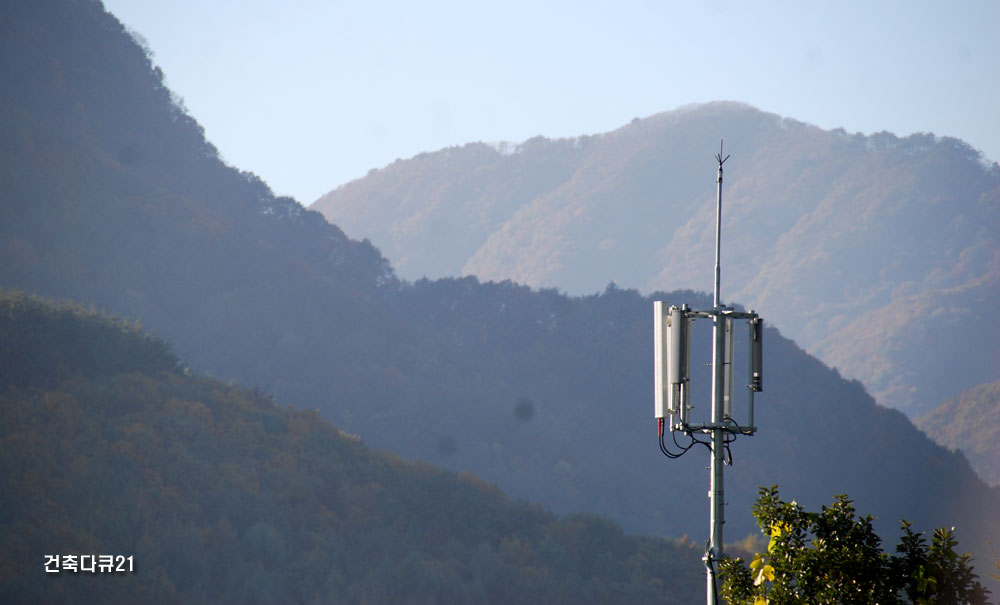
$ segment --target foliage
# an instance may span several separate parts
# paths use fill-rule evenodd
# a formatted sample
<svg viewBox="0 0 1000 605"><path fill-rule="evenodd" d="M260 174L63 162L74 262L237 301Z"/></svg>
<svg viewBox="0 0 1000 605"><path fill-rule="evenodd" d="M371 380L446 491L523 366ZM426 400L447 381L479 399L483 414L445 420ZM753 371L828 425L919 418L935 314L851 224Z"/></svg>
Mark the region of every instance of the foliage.
<svg viewBox="0 0 1000 605"><path fill-rule="evenodd" d="M760 527L770 538L766 551L756 553L748 565L741 559L724 558L719 569L723 582L721 593L730 603L821 604L850 603L921 603L984 604L988 593L973 574L970 555L958 555L954 549L958 545L951 529L936 529L929 545L923 535L914 533L908 521L901 524L904 534L896 548L897 556L882 552L881 540L872 528L872 516L857 517L852 502L844 495L838 495L830 507L823 506L820 513L808 512L794 501L786 502L779 497L777 487L761 488L753 513Z"/></svg>
<svg viewBox="0 0 1000 605"><path fill-rule="evenodd" d="M71 299L137 319L167 339L194 371L248 385L308 408L372 446L481 476L514 497L540 502L561 515L579 511L610 515L628 531L662 535L701 534L705 510L695 494L704 490L704 460L695 455L668 465L658 456L651 413L650 303L653 298L705 307L709 298L684 291L646 295L615 287L585 297L469 278L400 283L371 243L352 240L317 214L273 193L259 178L224 164L192 118L173 101L153 63L96 0L47 2L0 1L0 77L5 92L0 106L0 284L61 299ZM825 498L831 489L852 494L884 519L907 511L921 527L967 521L985 536L1000 536L988 523L999 505L959 456L931 444L898 413L879 408L858 384L848 382L771 329L766 348L769 388L758 404L759 436L732 447L739 471L727 477L727 497L734 510L749 510L755 486L779 479L806 500ZM510 175L518 176L518 159L545 153L546 142L536 140L522 155L510 155ZM523 191L547 188L548 168L524 176ZM727 518L727 528L739 535L755 529L749 514ZM650 183L663 177L652 164L641 172ZM642 226L662 233L665 223L648 220ZM699 337L694 355L708 358Z"/></svg>
<svg viewBox="0 0 1000 605"><path fill-rule="evenodd" d="M55 306L35 297L0 288L0 341L4 342L0 354L0 374L7 384L22 387L50 384L75 373L94 375L133 372L177 372L181 368L179 362L166 343L145 333L138 323L106 316L70 303Z"/></svg>
<svg viewBox="0 0 1000 605"><path fill-rule="evenodd" d="M962 449L970 464L985 481L992 485L1000 485L1000 380L977 386L950 399L931 411L915 419L914 423L938 443L950 449Z"/></svg>
<svg viewBox="0 0 1000 605"><path fill-rule="evenodd" d="M657 600L666 595L687 603L699 577L696 551L663 539L629 536L610 520L582 514L561 519L536 505L511 500L496 487L470 474L457 474L375 451L321 419L315 411L287 409L262 393L163 368L94 369L86 360L95 352L118 359L130 350L128 341L91 348L91 340L102 341L121 330L120 322L17 296L9 296L39 312L20 314L5 327L21 335L25 350L45 350L29 340L57 335L61 347L81 354L61 359L70 369L61 376L24 388L11 373L0 378L0 602L218 602L222 603L315 602L495 603L500 602L609 603ZM135 573L112 577L105 574L45 573L43 563L46 554L109 554L135 557ZM81 328L96 322L103 328L90 333ZM98 337L74 341L74 333Z"/></svg>

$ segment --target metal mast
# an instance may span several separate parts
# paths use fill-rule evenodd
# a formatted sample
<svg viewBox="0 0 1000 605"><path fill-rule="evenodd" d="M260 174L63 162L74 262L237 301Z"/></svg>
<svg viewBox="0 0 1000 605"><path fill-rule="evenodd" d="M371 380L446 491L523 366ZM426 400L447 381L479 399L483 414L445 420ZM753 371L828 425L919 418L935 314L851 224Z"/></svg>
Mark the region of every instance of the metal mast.
<svg viewBox="0 0 1000 605"><path fill-rule="evenodd" d="M728 446L738 435L753 436L757 429L754 423L754 393L762 391L763 345L763 321L755 311L743 312L723 304L721 300L721 240L723 165L730 156L723 156L722 142L718 155L716 237L713 305L711 309L695 310L686 305L668 306L664 301L654 301L654 416L657 420L660 451L670 459L678 458L696 445L705 445L711 452L709 497L710 501L710 536L703 559L706 569L707 605L717 605L717 564L723 556L724 497L723 474L725 464L733 462ZM693 422L690 398L690 324L698 319L711 319L713 323L712 337L711 392L710 419ZM735 419L733 409L733 376L734 322L738 319L746 320L748 327L749 357L746 389L748 394L745 425ZM666 427L670 429L673 448L663 439ZM688 441L684 445L677 441L677 432L683 433Z"/></svg>
<svg viewBox="0 0 1000 605"><path fill-rule="evenodd" d="M724 357L725 345L723 339L725 335L724 319L721 314L720 284L721 280L721 236L723 165L729 156L722 157L723 146L720 140L720 153L715 156L718 163L717 190L716 244L714 272L712 372L711 396L712 402L711 421L710 506L710 541L705 557L707 589L707 605L716 605L716 573L715 566L723 554L724 496L724 484L723 480L725 436L723 426L726 419L723 405L724 375L726 361Z"/></svg>

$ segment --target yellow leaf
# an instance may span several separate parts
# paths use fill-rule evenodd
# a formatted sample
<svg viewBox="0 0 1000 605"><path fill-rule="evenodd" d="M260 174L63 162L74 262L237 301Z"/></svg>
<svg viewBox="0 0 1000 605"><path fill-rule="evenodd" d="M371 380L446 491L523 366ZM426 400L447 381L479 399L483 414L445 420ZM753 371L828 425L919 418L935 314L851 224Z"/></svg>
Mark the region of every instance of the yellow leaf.
<svg viewBox="0 0 1000 605"><path fill-rule="evenodd" d="M759 586L766 580L773 582L775 577L774 572L774 568L769 564L765 564L758 573L754 583L755 586Z"/></svg>
<svg viewBox="0 0 1000 605"><path fill-rule="evenodd" d="M774 571L774 567L768 564L763 567L762 571L763 575L767 578L768 581L774 581L775 577Z"/></svg>
<svg viewBox="0 0 1000 605"><path fill-rule="evenodd" d="M757 596L754 601L754 605L767 605L768 601L765 597L761 596Z"/></svg>

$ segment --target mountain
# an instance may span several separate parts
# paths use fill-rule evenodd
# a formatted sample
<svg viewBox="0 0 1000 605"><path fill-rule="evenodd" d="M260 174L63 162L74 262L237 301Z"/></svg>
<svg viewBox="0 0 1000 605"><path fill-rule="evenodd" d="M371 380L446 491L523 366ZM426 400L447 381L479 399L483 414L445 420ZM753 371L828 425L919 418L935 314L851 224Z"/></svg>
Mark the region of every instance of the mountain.
<svg viewBox="0 0 1000 605"><path fill-rule="evenodd" d="M18 355L5 357L0 382L0 562L0 597L5 602L223 602L227 603L320 602L498 603L503 602L605 603L638 602L670 596L671 603L689 602L701 593L699 552L692 546L660 539L625 535L619 526L605 519L583 514L560 519L538 506L510 500L494 486L468 473L460 475L369 449L309 411L286 408L255 391L185 374L165 343L139 331L134 325L69 306L56 306L18 293L0 292L0 328L7 342L16 341ZM80 573L90 555L108 556L121 573Z"/></svg>
<svg viewBox="0 0 1000 605"><path fill-rule="evenodd" d="M706 453L696 449L677 462L649 456L656 429L651 419L650 304L655 298L702 308L711 306L710 296L689 292L655 293L645 298L635 291L610 287L598 295L570 298L552 290L537 291L510 283L482 283L470 278L415 281L399 299L398 313L429 323L438 335L460 347L470 362L519 387L518 402L533 411L529 422L518 422L516 406L507 424L520 425L518 433L492 444L514 469L536 468L534 474L500 479L501 484L524 484L560 509L583 497L593 509L624 521L647 519L673 533L690 531L686 521L705 517L705 502L693 495L704 494ZM849 382L770 328L765 331L765 391L758 401L756 416L759 433L732 444L733 469L726 474L727 500L733 513L727 520L727 536L746 534L744 511L749 510L754 486L776 482L807 506L819 507L818 493L849 493L863 509L878 515L880 531L893 531L899 516L916 516L918 509L945 510L956 518L989 519L983 531L996 532L995 517L985 506L997 498L997 490L984 490L959 453L945 453L917 431L901 412L878 406L857 381ZM708 396L709 326L697 326L692 338L695 366L695 402ZM450 422L439 429L463 448L476 448L477 440ZM742 333L737 333L736 352L747 348ZM644 496L630 499L629 492L638 486ZM933 524L936 513L917 522ZM551 457L539 457L543 451L555 451Z"/></svg>
<svg viewBox="0 0 1000 605"><path fill-rule="evenodd" d="M950 449L963 451L971 465L986 482L995 486L1000 485L1000 380L978 386L946 402L916 419L915 424L938 443Z"/></svg>
<svg viewBox="0 0 1000 605"><path fill-rule="evenodd" d="M405 278L475 275L483 280L511 280L538 287L557 287L575 295L599 291L609 282L646 291L681 288L711 291L715 249L716 163L712 157L724 137L726 161L723 206L722 297L754 308L815 355L865 384L880 402L915 416L961 390L998 377L1000 332L990 319L1000 282L1000 169L960 140L919 133L902 139L885 132L869 136L828 131L737 103L709 103L638 119L611 133L550 141L539 136L520 144L470 144L401 160L324 195L311 206L350 232L373 240ZM965 345L985 341L985 349Z"/></svg>
<svg viewBox="0 0 1000 605"><path fill-rule="evenodd" d="M28 1L0 4L0 92L0 285L81 303L135 319L166 340L194 372L250 386L310 410L372 447L481 476L515 498L541 503L558 514L597 513L611 517L627 531L670 536L703 536L707 521L705 454L698 446L681 460L668 461L659 454L652 412L651 304L654 298L701 307L710 305L705 294L675 290L644 295L610 286L596 295L570 297L555 291L475 278L402 281L373 244L348 238L343 231L291 199L275 197L261 180L224 164L173 95L141 46L96 2L66 1L44 6ZM758 400L759 433L730 445L735 465L727 475L727 539L758 531L749 511L757 486L774 484L811 509L828 502L834 493L848 493L860 509L879 516L880 532L894 532L901 516L923 529L955 524L966 548L987 553L986 538L1000 542L995 516L999 495L979 480L962 457L935 444L898 412L879 407L860 386L810 356L772 327L765 334L765 393ZM695 359L707 359L703 331L695 334ZM700 362L696 384L706 384Z"/></svg>

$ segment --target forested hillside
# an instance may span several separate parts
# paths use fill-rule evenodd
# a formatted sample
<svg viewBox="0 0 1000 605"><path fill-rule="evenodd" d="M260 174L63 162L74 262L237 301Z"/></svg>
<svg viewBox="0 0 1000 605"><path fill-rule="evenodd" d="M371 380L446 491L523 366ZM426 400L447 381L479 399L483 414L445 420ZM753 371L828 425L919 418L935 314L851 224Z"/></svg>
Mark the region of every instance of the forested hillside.
<svg viewBox="0 0 1000 605"><path fill-rule="evenodd" d="M1 4L0 101L0 285L76 301L138 320L165 339L195 372L242 384L311 410L372 446L479 475L514 497L541 503L558 513L595 512L609 515L629 531L671 536L702 536L706 526L706 455L695 450L679 461L666 461L658 452L652 409L651 295L614 287L585 297L469 278L410 282L397 279L382 254L369 243L356 241L288 198L275 198L260 179L224 165L138 44L95 2L66 2L45 5L26 1ZM966 548L985 553L987 537L1000 544L996 523L997 495L978 480L962 457L933 444L900 413L878 407L857 382L847 381L770 328L766 336L766 390L758 404L759 434L732 445L735 466L727 476L727 538L739 539L756 529L749 507L758 485L780 484L784 493L814 508L843 491L893 531L900 516L913 520L917 529L954 524ZM705 295L673 290L655 297L706 307Z"/></svg>
<svg viewBox="0 0 1000 605"><path fill-rule="evenodd" d="M668 461L655 452L655 424L651 418L651 303L654 298L703 308L711 306L710 296L688 292L655 293L649 297L613 287L590 297L569 298L554 291L536 291L509 283L480 283L473 278L417 281L397 297L399 314L429 323L441 338L456 345L473 365L484 368L518 388L518 404L531 406L530 418L523 420L512 405L507 423L496 426L496 438L483 444L450 418L436 427L463 453L488 445L503 459L502 480L525 486L562 508L583 497L600 512L611 514L632 528L630 520L651 519L670 533L687 532L685 520L704 517L704 500L691 495L705 492L707 453L694 450L679 461ZM983 527L998 532L995 515L986 507L995 505L997 493L985 489L959 454L943 452L912 425L901 412L877 406L857 381L849 382L770 328L766 332L765 391L757 400L758 435L733 444L734 470L727 473L728 535L744 536L755 487L775 480L807 506L819 507L821 493L848 493L879 518L879 526L892 531L897 517L919 518L918 523L935 523L936 513L924 518L918 509L948 510L944 517L989 519ZM693 337L694 366L695 402L707 398L708 326L700 326ZM552 452L548 470L538 453ZM736 351L744 350L743 334L737 333ZM436 458L447 465L452 458L446 451ZM516 429L501 439L505 425ZM669 508L657 503L670 500Z"/></svg>
<svg viewBox="0 0 1000 605"><path fill-rule="evenodd" d="M713 156L724 138L726 152L722 250L723 300L738 301L761 312L810 352L865 384L880 402L915 416L958 392L998 377L1000 332L990 317L1000 286L1000 168L959 140L924 133L901 138L885 132L869 136L821 129L736 103L709 103L638 119L612 132L563 140L536 139L497 146L474 143L402 160L327 193L311 206L355 235L372 238L405 278L475 275L483 280L511 280L537 287L555 287L576 295L598 292L609 282L650 291L679 288L712 291L715 228L716 166Z"/></svg>
<svg viewBox="0 0 1000 605"><path fill-rule="evenodd" d="M57 307L20 294L0 291L0 334L18 343L16 358L7 357L0 377L0 560L0 600L6 603L216 602L223 603L327 602L488 603L508 602L609 603L650 601L689 602L700 593L698 549L660 539L627 536L613 521L579 514L561 520L538 506L512 501L494 486L468 473L460 475L370 450L355 437L340 432L313 412L280 407L262 393L184 374L164 343L137 331L133 325L71 307ZM45 555L109 555L130 557L128 573L79 573L45 559Z"/></svg>
<svg viewBox="0 0 1000 605"><path fill-rule="evenodd" d="M915 420L915 424L940 444L954 450L962 450L977 473L993 486L1000 485L1000 381L977 386L946 402Z"/></svg>

